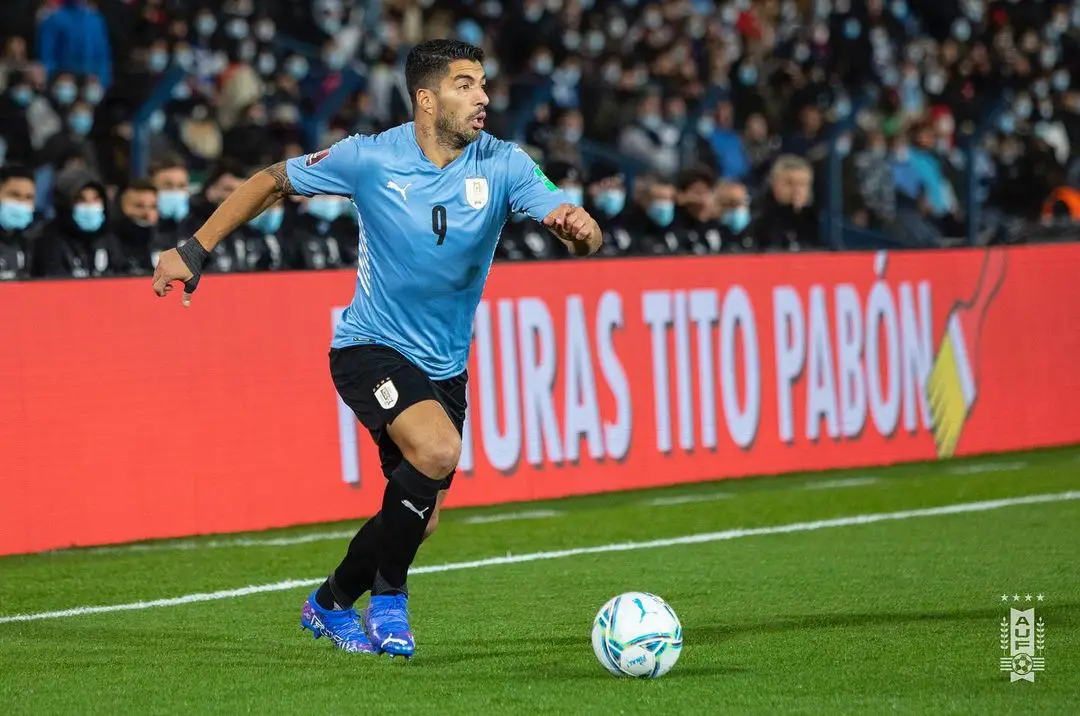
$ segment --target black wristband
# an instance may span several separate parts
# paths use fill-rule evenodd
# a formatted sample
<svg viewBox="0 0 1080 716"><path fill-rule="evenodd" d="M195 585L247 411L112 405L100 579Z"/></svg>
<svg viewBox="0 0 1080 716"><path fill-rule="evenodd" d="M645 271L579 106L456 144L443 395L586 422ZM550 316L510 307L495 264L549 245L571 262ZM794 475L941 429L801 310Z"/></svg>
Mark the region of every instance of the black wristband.
<svg viewBox="0 0 1080 716"><path fill-rule="evenodd" d="M184 283L186 293L193 293L197 287L201 274L201 270L205 262L211 255L194 236L178 247L177 251L186 266L193 274L192 278Z"/></svg>

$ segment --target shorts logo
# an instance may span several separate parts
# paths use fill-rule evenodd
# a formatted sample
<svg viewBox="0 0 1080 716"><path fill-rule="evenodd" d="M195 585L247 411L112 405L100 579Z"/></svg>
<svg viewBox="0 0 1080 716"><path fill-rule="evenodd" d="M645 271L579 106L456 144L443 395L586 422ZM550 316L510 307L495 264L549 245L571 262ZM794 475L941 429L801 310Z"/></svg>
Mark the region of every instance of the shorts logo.
<svg viewBox="0 0 1080 716"><path fill-rule="evenodd" d="M320 162L328 156L330 152L330 149L324 149L308 155L305 162L306 166L310 167Z"/></svg>
<svg viewBox="0 0 1080 716"><path fill-rule="evenodd" d="M489 200L489 186L486 178L482 177L474 177L465 179L466 197L467 203L475 209L481 209L486 206Z"/></svg>
<svg viewBox="0 0 1080 716"><path fill-rule="evenodd" d="M397 389L391 379L387 378L380 382L374 390L374 394L380 406L386 410L392 409L397 403L399 398L399 394Z"/></svg>

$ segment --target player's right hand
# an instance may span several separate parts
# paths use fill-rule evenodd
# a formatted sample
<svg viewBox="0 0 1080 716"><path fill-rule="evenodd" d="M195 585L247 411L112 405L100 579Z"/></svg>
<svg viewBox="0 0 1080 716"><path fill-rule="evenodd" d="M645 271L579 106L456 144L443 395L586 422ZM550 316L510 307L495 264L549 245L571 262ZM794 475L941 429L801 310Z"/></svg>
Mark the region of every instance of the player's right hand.
<svg viewBox="0 0 1080 716"><path fill-rule="evenodd" d="M194 274L186 265L176 249L170 249L160 254L158 263L153 275L152 283L154 292L160 297L165 297L173 288L173 281L181 281L185 283L185 291L183 295L182 303L185 307L190 306L192 294L197 284L197 280L193 282Z"/></svg>

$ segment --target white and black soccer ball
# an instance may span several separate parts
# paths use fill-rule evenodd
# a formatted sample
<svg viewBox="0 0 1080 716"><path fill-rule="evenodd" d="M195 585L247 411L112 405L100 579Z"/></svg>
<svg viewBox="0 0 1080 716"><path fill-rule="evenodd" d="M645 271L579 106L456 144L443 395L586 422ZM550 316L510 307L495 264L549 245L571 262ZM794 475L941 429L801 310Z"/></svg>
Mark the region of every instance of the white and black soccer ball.
<svg viewBox="0 0 1080 716"><path fill-rule="evenodd" d="M657 678L670 671L680 656L682 645L682 627L673 609L661 597L643 592L629 592L614 597L603 606L595 618L592 631L592 644L596 657L607 670L617 676L630 676L640 678Z"/></svg>

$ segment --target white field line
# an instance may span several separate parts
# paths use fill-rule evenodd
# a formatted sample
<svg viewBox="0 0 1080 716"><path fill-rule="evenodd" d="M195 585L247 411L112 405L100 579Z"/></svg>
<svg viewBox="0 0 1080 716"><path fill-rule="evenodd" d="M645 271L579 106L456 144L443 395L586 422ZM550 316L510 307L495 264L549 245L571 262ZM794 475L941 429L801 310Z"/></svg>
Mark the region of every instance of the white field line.
<svg viewBox="0 0 1080 716"><path fill-rule="evenodd" d="M1080 490L1058 493L1040 494L883 513L873 513L755 528L737 528L729 530L638 542L627 542L554 551L537 552L476 560L418 567L411 570L410 574L431 574L612 552L623 552L681 545L709 543L758 536L807 532L834 528L945 515L982 512L1017 506L1080 500ZM76 607L64 610L0 616L0 624L80 616L92 614L149 609L236 598L261 593L292 590L320 584L324 577L313 579L289 580L214 592L190 594L179 597L110 605Z"/></svg>
<svg viewBox="0 0 1080 716"><path fill-rule="evenodd" d="M732 493L718 492L710 493L691 495L679 495L664 497L660 497L647 500L642 503L647 506L674 506L690 503L721 500L734 497Z"/></svg>
<svg viewBox="0 0 1080 716"><path fill-rule="evenodd" d="M839 488L852 487L873 484L879 481L879 478L868 476L864 477L833 479L816 482L812 482L806 485L804 489L813 490L818 490Z"/></svg>
<svg viewBox="0 0 1080 716"><path fill-rule="evenodd" d="M994 472L1001 472L1014 471L1027 467L1028 463L1021 461L1013 462L997 462L977 463L966 465L960 465L953 467L948 470L948 474L955 475L967 475Z"/></svg>
<svg viewBox="0 0 1080 716"><path fill-rule="evenodd" d="M478 515L464 519L462 522L466 524L483 524L507 521L538 519L542 519L560 516L564 513L559 511L546 509L533 510L487 515Z"/></svg>

